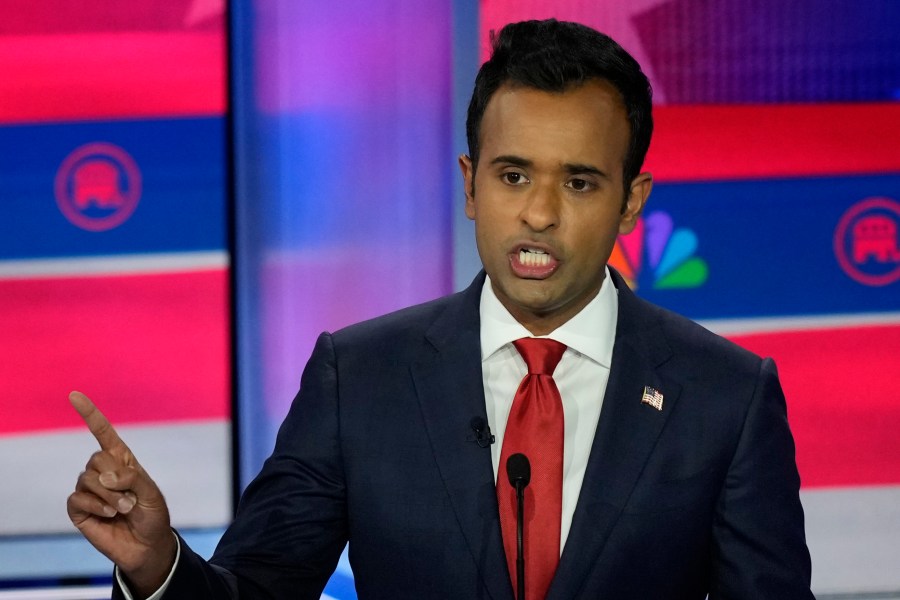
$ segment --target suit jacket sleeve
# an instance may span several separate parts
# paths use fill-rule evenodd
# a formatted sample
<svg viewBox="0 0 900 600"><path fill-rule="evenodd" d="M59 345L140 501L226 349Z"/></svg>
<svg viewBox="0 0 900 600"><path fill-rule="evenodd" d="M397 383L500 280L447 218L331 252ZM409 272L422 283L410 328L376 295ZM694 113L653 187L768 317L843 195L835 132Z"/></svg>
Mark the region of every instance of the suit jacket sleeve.
<svg viewBox="0 0 900 600"><path fill-rule="evenodd" d="M766 359L762 361L757 383L717 505L713 530L713 556L710 599L776 598L793 599L813 598L809 588L811 565L805 539L803 513L798 494L800 483L795 461L795 448L787 421L785 399L779 383L773 361Z"/></svg>
<svg viewBox="0 0 900 600"><path fill-rule="evenodd" d="M203 560L182 541L181 557L163 598L209 600L276 598L318 599L336 565L347 539L346 498L340 446L337 399L337 377L331 335L321 334L302 377L300 390L278 434L275 449L258 475L243 494L235 520L225 533L210 562Z"/></svg>

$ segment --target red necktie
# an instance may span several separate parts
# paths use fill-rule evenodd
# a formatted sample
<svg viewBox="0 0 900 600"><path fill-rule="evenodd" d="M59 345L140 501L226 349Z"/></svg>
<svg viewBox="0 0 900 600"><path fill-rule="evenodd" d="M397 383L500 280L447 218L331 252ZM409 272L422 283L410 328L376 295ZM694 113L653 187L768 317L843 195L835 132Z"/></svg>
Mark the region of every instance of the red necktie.
<svg viewBox="0 0 900 600"><path fill-rule="evenodd" d="M504 437L497 480L497 490L502 533L507 560L514 590L517 596L516 557L517 548L516 531L516 494L506 475L506 462L513 453L524 453L531 463L531 482L525 489L524 545L526 600L544 600L559 561L562 495L562 480L564 420L561 397L552 375L566 348L564 344L549 339L523 338L513 343L528 365L528 372L518 387L509 415Z"/></svg>

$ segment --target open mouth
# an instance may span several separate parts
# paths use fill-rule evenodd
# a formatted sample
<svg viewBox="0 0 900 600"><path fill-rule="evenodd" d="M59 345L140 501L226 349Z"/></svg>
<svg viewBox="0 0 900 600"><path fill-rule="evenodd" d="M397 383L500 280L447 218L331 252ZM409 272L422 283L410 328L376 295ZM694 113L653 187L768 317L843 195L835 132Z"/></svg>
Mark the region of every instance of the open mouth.
<svg viewBox="0 0 900 600"><path fill-rule="evenodd" d="M515 274L519 277L527 279L545 279L554 273L559 265L559 261L548 251L541 248L526 246L519 246L517 250L509 255L511 268Z"/></svg>
<svg viewBox="0 0 900 600"><path fill-rule="evenodd" d="M551 258L550 254L542 250L536 249L524 249L524 248L519 251L519 261L522 265L531 267L538 266L536 267L550 266Z"/></svg>

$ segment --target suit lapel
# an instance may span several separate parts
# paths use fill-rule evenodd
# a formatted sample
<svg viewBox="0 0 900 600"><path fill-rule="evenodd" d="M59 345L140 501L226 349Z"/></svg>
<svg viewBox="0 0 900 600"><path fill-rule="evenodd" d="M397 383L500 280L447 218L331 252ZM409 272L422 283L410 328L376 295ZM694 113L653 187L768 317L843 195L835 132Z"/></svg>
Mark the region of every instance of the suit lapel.
<svg viewBox="0 0 900 600"><path fill-rule="evenodd" d="M599 421L570 531L548 599L575 598L591 568L595 565L620 514L630 495L680 392L680 385L661 376L656 369L672 355L657 322L648 319L647 311L614 271L612 280L620 292L616 335L610 374ZM640 402L645 385L653 387L665 394L663 410L659 411Z"/></svg>
<svg viewBox="0 0 900 600"><path fill-rule="evenodd" d="M513 597L501 537L490 448L483 448L475 443L471 424L472 418L479 417L487 422L482 379L479 306L481 289L484 279L483 274L435 321L426 333L426 339L434 350L411 368L419 403L436 462L461 528L490 595L495 600Z"/></svg>

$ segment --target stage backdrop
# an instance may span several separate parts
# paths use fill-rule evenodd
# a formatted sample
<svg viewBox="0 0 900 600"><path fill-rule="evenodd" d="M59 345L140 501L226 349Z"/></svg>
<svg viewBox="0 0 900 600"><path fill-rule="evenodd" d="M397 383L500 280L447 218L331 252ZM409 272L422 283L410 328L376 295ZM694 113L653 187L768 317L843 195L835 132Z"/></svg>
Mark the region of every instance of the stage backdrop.
<svg viewBox="0 0 900 600"><path fill-rule="evenodd" d="M57 553L75 537L64 506L78 475L97 446L66 399L70 390L81 390L97 402L166 492L175 525L186 530L222 527L231 517L230 363L227 236L226 53L224 3L169 0L67 2L59 1L0 4L0 235L0 432L0 553L0 579L30 580L50 576L109 575L109 568L85 542L74 556Z"/></svg>
<svg viewBox="0 0 900 600"><path fill-rule="evenodd" d="M18 533L65 531L64 498L93 445L64 398L73 387L92 395L119 425L172 498L188 490L172 514L180 525L214 525L227 519L229 443L227 180L233 162L241 484L257 470L299 382L300 373L318 332L451 291L469 282L479 268L456 168L467 97L490 30L512 20L550 17L579 20L614 35L645 66L656 91L656 133L647 166L658 182L639 230L621 241L613 260L644 297L696 318L779 363L797 443L817 594L899 590L900 520L900 406L894 373L900 352L900 111L900 7L892 0L763 2L681 0L581 1L397 0L390 2L282 0L235 0L231 4L233 129L225 124L224 0L98 0L90 3L47 2L0 11L0 295L0 377L7 393L0 406L0 478L33 483L30 488L0 486L0 576L24 577L28 567L56 568L59 575L109 572L89 565L92 551L48 535L26 539ZM350 571L343 562L326 593L342 600L354 597ZM52 486L36 485L34 472L53 472Z"/></svg>

